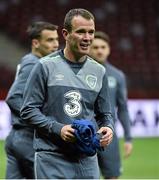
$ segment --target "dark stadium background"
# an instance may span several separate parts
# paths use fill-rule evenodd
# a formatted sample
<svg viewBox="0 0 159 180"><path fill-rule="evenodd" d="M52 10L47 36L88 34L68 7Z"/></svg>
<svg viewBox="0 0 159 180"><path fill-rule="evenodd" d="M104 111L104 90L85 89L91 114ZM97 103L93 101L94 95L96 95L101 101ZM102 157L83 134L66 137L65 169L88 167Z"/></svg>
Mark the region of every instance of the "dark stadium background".
<svg viewBox="0 0 159 180"><path fill-rule="evenodd" d="M110 62L122 70L123 70L127 77L128 87L128 99L159 99L159 0L0 0L0 81L0 100L4 100L11 85L14 79L17 64L22 56L30 50L25 31L29 23L33 21L40 20L48 21L58 25L59 27L60 43L62 48L64 42L61 33L64 17L67 11L72 8L84 8L90 10L95 15L96 21L96 29L104 31L110 35L111 41L111 51ZM129 173L124 177L129 178L159 178L159 159L154 159L150 156L159 150L159 138L153 138L149 140L143 139L133 140L137 145L131 158L124 163L125 168L129 169ZM147 161L153 166L151 173L150 166L144 168L145 163L142 164L141 170L133 162L137 156L140 157L138 161L142 161L140 156L143 154L143 161L148 158L144 156L145 140L152 149L147 152L151 158ZM4 178L5 162L5 156L3 150L4 142L1 140L0 163L0 172L3 171L2 178ZM139 170L139 174L133 171L133 167L128 166L133 165ZM150 174L148 176L146 168L150 170Z"/></svg>

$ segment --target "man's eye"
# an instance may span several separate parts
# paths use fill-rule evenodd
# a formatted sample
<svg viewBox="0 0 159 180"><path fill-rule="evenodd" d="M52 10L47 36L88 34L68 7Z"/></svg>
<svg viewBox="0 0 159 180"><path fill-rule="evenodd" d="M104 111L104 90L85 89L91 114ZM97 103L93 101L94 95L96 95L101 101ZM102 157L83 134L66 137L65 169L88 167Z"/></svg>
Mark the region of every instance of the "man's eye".
<svg viewBox="0 0 159 180"><path fill-rule="evenodd" d="M86 32L81 31L77 31L78 34L82 34Z"/></svg>
<svg viewBox="0 0 159 180"><path fill-rule="evenodd" d="M94 35L94 31L92 31L88 33L92 35L93 33Z"/></svg>

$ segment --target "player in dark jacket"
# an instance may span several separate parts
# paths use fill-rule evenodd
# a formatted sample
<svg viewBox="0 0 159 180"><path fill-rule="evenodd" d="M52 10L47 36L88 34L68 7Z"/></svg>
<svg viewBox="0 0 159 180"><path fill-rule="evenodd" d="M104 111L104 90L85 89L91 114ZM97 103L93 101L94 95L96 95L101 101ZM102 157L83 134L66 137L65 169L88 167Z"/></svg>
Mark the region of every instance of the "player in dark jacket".
<svg viewBox="0 0 159 180"><path fill-rule="evenodd" d="M110 99L113 116L115 121L119 119L122 125L124 130L125 142L124 147L125 157L127 157L131 154L132 148L130 129L130 120L128 112L127 103L127 92L126 81L124 73L109 63L107 59L110 53L110 49L109 40L110 42L108 35L103 32L95 32L95 37L91 46L90 55L92 57L98 62L102 64L103 64L107 71L108 77L108 85L110 90L109 95L110 93ZM119 177L121 173L121 164L118 139L116 133L114 133L114 137L112 143L104 150L106 151L100 152L98 154L99 164L103 177L107 179L114 179Z"/></svg>
<svg viewBox="0 0 159 180"><path fill-rule="evenodd" d="M29 75L32 69L39 60L40 58L53 52L57 50L59 45L58 41L57 26L47 22L35 22L29 26L27 32L31 42L31 52L23 57L20 63L17 67L17 71L15 80L9 91L6 101L11 111L12 119L12 129L9 135L6 140L6 146L5 146L7 157L7 162L6 179L21 179L25 178L32 179L34 178L34 169L33 171L34 158L33 141L34 129L26 124L22 121L21 122L20 111L23 100L22 101L23 96L24 88Z"/></svg>
<svg viewBox="0 0 159 180"><path fill-rule="evenodd" d="M72 126L73 120L88 120L92 121L95 112L100 130L97 132L101 134L100 146L105 146L111 143L113 135L113 122L110 110L110 106L106 71L104 67L86 55L89 53L90 45L94 37L95 26L93 14L84 9L72 9L65 15L64 27L62 31L66 44L64 49L49 55L41 59L39 63L35 67L31 73L26 85L27 89L24 94L24 103L21 110L21 115L24 121L32 126L36 129L34 145L36 150L35 159L35 174L37 179L87 179L95 179L99 178L99 172L97 158L96 154L92 156L88 156L75 150L76 141L75 134L75 130Z"/></svg>

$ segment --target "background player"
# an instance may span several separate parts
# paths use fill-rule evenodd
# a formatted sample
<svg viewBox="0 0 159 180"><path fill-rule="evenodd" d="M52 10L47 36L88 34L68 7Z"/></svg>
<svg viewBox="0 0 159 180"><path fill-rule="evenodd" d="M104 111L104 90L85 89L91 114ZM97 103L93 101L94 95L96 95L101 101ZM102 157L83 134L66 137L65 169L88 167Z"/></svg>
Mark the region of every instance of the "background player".
<svg viewBox="0 0 159 180"><path fill-rule="evenodd" d="M34 126L36 130L34 146L36 150L35 161L35 166L36 178L41 179L55 179L75 179L86 178L90 179L99 178L99 173L97 160L97 156L87 156L81 153L77 153L74 149L75 140L74 131L71 125L75 119L86 119L93 120L95 110L96 118L100 127L99 133L103 133L101 141L100 140L101 146L106 146L111 142L113 134L113 122L110 110L110 104L109 100L107 78L105 68L95 61L86 55L89 53L91 43L94 37L95 26L94 17L90 12L84 9L72 9L66 14L64 22L64 27L62 31L66 44L64 49L42 58L31 73L26 85L27 89L24 94L24 103L21 110L21 115L26 123Z"/></svg>
<svg viewBox="0 0 159 180"><path fill-rule="evenodd" d="M92 43L90 50L90 56L100 63L104 65L107 70L108 78L108 84L110 91L110 96L113 115L115 120L118 118L120 121L122 125L124 130L125 142L124 147L125 157L127 157L131 154L132 148L130 129L130 120L128 112L127 103L127 92L125 76L122 71L113 66L109 63L107 59L110 53L110 41L108 35L103 32L95 32L95 37ZM99 164L103 177L107 179L114 179L118 177L121 173L121 165L119 148L119 144L116 133L114 133L113 141L112 142L105 150L106 151L101 152L98 154ZM117 117L116 114L116 110L117 112Z"/></svg>
<svg viewBox="0 0 159 180"><path fill-rule="evenodd" d="M57 50L59 46L57 28L57 26L47 22L35 22L29 26L27 32L29 38L31 42L31 52L23 57L17 69L16 78L14 82L9 91L6 101L10 108L12 117L12 123L13 127L9 135L6 140L6 145L5 147L7 155L7 162L6 179L21 179L25 178L34 179L34 175L33 166L34 161L33 138L33 134L34 130L22 122L20 116L20 111L22 104L22 100L24 88L29 75L32 69L39 59L40 58L53 52Z"/></svg>

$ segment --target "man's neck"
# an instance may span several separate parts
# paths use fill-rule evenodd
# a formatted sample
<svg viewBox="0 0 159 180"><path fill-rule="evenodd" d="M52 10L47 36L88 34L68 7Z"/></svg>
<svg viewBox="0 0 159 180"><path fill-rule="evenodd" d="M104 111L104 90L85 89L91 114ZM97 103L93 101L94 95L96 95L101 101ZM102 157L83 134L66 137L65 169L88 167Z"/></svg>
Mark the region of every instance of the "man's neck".
<svg viewBox="0 0 159 180"><path fill-rule="evenodd" d="M42 55L38 52L34 50L32 50L32 54L38 57L38 58L42 58Z"/></svg>
<svg viewBox="0 0 159 180"><path fill-rule="evenodd" d="M85 61L86 57L86 55L82 56L76 56L70 52L66 47L64 50L64 57L68 60L74 63L81 63Z"/></svg>

